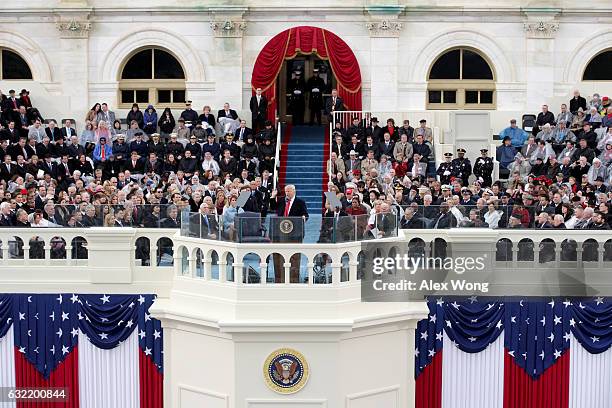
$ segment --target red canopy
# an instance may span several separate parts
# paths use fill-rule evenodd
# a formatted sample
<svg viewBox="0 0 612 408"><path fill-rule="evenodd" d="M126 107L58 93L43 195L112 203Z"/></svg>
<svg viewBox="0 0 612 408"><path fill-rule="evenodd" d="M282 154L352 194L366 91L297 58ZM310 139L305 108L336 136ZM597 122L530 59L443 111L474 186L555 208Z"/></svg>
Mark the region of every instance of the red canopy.
<svg viewBox="0 0 612 408"><path fill-rule="evenodd" d="M331 68L338 84L337 88L340 96L349 110L361 110L362 106L361 93L361 77L359 65L354 54L347 44L337 36L329 31L320 28L308 26L300 26L283 31L272 38L264 47L259 54L255 63L252 75L252 83L253 93L256 88L262 88L264 94L269 101L268 110L268 118L273 122L276 109L276 80L285 59L290 59L299 54L315 54L320 58L330 61Z"/></svg>

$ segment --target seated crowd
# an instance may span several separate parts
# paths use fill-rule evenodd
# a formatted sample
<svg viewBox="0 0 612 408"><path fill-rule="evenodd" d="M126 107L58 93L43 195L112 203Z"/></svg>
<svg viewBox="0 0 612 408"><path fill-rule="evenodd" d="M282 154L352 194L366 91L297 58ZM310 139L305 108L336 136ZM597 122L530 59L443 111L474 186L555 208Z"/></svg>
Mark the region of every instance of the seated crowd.
<svg viewBox="0 0 612 408"><path fill-rule="evenodd" d="M232 209L241 191L251 191L254 198L248 202L248 210L265 214L272 190L276 148L276 133L271 123L266 121L257 131L250 128L227 103L217 112L217 120L206 105L200 115L191 108L191 101L187 101L185 109L175 121L169 107L158 117L154 107L149 105L144 113L136 103L126 117L129 129L123 129L120 122L106 103L96 103L85 119L85 129L77 131L72 120L66 120L60 125L53 120L45 122L39 110L33 106L28 92L24 89L17 97L12 89L7 96L0 92L0 226L33 227L59 226L70 227L103 226L180 227L182 210L197 212L205 207L220 216L227 215L227 226L231 225Z"/></svg>
<svg viewBox="0 0 612 408"><path fill-rule="evenodd" d="M595 96L588 102L576 92L570 103L570 109L564 104L557 118L544 107L530 136L513 121L501 134L503 141L496 153L500 166L500 178L493 181L494 161L483 148L473 166L462 148L457 149L457 158L448 152L436 170L434 162L432 132L424 119L415 130L406 119L401 127L396 127L394 119L388 119L386 126L379 127L377 118L372 118L367 126L358 118L345 130L340 123L335 130L331 156L327 163L327 170L331 180L328 184L328 191L336 192L344 208L331 209L328 202L325 217L337 215L370 215L362 229L376 228L376 215L387 212L392 214L400 228L441 228L464 227L566 229L609 229L612 225L611 205L612 201L612 111L609 98ZM582 115L584 119L575 120Z"/></svg>
<svg viewBox="0 0 612 408"><path fill-rule="evenodd" d="M160 116L150 104L143 113L136 103L125 118L129 128L124 130L107 104L95 104L85 119L85 129L77 131L71 121L46 123L25 89L17 97L12 89L7 97L0 92L0 156L0 226L127 226L179 228L183 210L213 216L216 225L206 235L232 237L235 216L240 210L266 215L276 199L273 178L275 158L275 131L271 123L262 121L260 129L250 129L227 104L214 116L206 105L200 115L188 103L176 121L167 107ZM501 134L503 141L496 152L501 178L493 180L494 161L485 148L472 165L463 148L457 149L457 158L447 152L438 167L434 155L433 134L425 119L414 129L406 119L399 127L391 117L382 128L374 116L368 122L356 117L347 128L337 121L327 171L331 178L327 191L336 192L342 208L324 207L321 240L328 238L329 217L360 216L346 226L346 231L357 231L358 236L388 236L396 228L449 228L453 227L609 229L611 223L609 187L612 179L612 109L608 98L593 97L588 103L578 93L556 118L544 105L530 136L513 121ZM237 197L246 190L252 194L242 210L236 208Z"/></svg>

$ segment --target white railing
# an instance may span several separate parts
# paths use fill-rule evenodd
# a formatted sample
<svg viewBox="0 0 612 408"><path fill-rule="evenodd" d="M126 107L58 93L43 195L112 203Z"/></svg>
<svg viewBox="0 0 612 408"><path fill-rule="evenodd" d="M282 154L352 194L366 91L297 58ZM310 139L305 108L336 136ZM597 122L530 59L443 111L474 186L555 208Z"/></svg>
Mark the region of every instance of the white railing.
<svg viewBox="0 0 612 408"><path fill-rule="evenodd" d="M71 290L94 291L99 290L128 293L138 291L168 296L172 279L173 263L172 249L174 237L178 231L173 229L94 228L0 228L0 280L5 291L36 291Z"/></svg>
<svg viewBox="0 0 612 408"><path fill-rule="evenodd" d="M279 122L277 122L277 130L276 147L275 158L274 171L273 188L276 189L277 187L279 177L280 167L281 140L282 138L282 124Z"/></svg>
<svg viewBox="0 0 612 408"><path fill-rule="evenodd" d="M61 288L91 288L96 285L105 285L116 291L130 292L139 289L167 294L177 282L182 291L203 290L214 294L220 287L249 288L249 295L256 299L253 288L268 288L278 294L280 289L289 287L322 291L322 296L358 298L361 278L365 276L373 251L379 251L378 256L390 256L392 250L397 253L418 247L425 256L436 256L441 247L449 257L464 254L466 250L488 254L491 268L502 273L509 285L519 285L524 277L564 270L566 275L582 274L598 287L612 286L612 236L606 231L573 230L570 235L567 230L507 229L499 230L462 228L443 230L399 230L398 237L372 241L331 244L286 244L221 242L180 236L177 230L117 228L58 229L0 229L0 279L6 290L51 290ZM78 252L79 245L87 250L85 256ZM294 291L281 294L289 298ZM326 292L335 287L339 292ZM236 296L231 290L227 296Z"/></svg>

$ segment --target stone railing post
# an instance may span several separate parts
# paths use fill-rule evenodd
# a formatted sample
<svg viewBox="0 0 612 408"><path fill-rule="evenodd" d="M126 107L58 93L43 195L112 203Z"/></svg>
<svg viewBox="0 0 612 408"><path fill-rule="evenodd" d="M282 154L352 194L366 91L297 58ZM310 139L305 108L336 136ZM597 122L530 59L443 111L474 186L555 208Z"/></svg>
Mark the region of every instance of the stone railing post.
<svg viewBox="0 0 612 408"><path fill-rule="evenodd" d="M133 241L136 230L132 228L109 228L95 227L89 229L86 238L88 242L88 248L89 268L91 272L91 279L92 283L131 283L134 265L135 246Z"/></svg>

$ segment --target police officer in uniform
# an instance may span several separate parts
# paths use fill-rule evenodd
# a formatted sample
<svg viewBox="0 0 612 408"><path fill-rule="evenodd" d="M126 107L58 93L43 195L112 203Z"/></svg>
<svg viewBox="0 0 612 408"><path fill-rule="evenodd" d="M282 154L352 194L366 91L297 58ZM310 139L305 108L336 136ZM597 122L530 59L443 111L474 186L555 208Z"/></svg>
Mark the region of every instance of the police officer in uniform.
<svg viewBox="0 0 612 408"><path fill-rule="evenodd" d="M453 176L462 180L462 185L467 187L469 177L472 173L472 167L469 159L464 157L466 150L460 147L457 151L458 157L452 161L454 173Z"/></svg>
<svg viewBox="0 0 612 408"><path fill-rule="evenodd" d="M305 86L305 82L299 69L293 72L291 80L288 86L289 91L291 95L290 96L289 105L292 116L292 125L302 125L304 122L304 116L305 102L304 98Z"/></svg>
<svg viewBox="0 0 612 408"><path fill-rule="evenodd" d="M494 164L492 158L487 156L488 150L486 149L480 149L481 157L477 158L474 165L473 171L475 176L481 183L481 187L490 187L492 183L492 173L494 169Z"/></svg>
<svg viewBox="0 0 612 408"><path fill-rule="evenodd" d="M313 71L313 76L307 80L307 89L309 93L310 125L314 125L314 120L316 116L318 126L321 125L321 111L323 107L323 91L325 88L325 83L323 79L319 75L319 69L315 68Z"/></svg>
<svg viewBox="0 0 612 408"><path fill-rule="evenodd" d="M451 161L453 154L449 152L444 154L445 161L440 164L437 170L437 174L440 178L440 182L442 185L446 185L450 184L453 173L453 164Z"/></svg>

